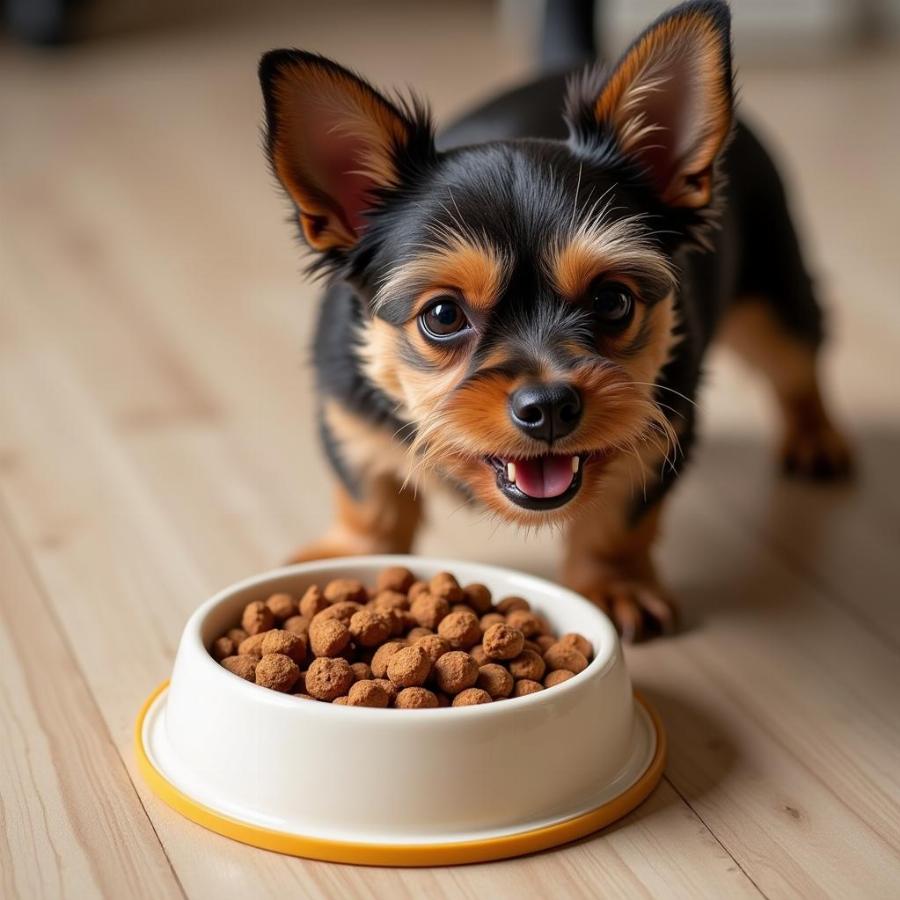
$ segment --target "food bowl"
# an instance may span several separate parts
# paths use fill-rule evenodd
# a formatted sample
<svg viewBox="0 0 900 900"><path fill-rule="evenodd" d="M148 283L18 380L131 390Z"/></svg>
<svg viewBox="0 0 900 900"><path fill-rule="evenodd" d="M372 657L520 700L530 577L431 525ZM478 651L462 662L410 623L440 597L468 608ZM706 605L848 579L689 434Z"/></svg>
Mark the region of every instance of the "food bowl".
<svg viewBox="0 0 900 900"><path fill-rule="evenodd" d="M371 556L320 561L287 567L247 579L216 594L194 613L184 629L170 682L157 689L140 712L136 736L139 765L154 791L185 816L224 835L264 848L331 861L393 865L436 865L507 857L556 845L594 831L630 811L647 796L662 775L665 743L658 719L646 703L634 696L616 632L608 619L584 598L543 579L502 568L452 560L398 556ZM371 585L381 568L406 565L422 580L446 569L463 583L484 582L496 598L514 594L526 597L559 634L576 630L593 643L594 659L583 672L551 689L493 704L408 711L340 706L299 699L246 682L217 664L206 650L212 640L237 622L244 605L279 591L300 595L308 585L349 576Z"/></svg>

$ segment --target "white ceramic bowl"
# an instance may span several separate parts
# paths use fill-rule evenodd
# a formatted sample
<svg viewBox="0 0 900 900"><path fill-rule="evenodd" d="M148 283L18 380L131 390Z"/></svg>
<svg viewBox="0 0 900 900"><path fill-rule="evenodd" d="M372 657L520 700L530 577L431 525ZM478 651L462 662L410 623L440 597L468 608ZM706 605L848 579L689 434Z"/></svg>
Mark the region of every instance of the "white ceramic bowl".
<svg viewBox="0 0 900 900"><path fill-rule="evenodd" d="M452 560L383 556L321 561L281 569L245 580L217 594L197 610L184 628L169 689L143 719L141 740L150 765L174 788L215 813L260 828L330 840L382 844L410 844L487 838L563 821L615 798L644 775L656 748L654 730L645 711L635 701L617 636L609 620L585 599L548 581L502 568ZM206 651L213 639L238 622L243 605L282 590L299 596L308 585L347 575L371 585L379 569L399 563L425 580L440 570L452 571L462 583L486 583L496 599L512 594L525 596L559 634L577 630L593 643L595 655L587 669L565 683L533 695L480 706L412 711L339 706L302 700L259 687L226 671Z"/></svg>

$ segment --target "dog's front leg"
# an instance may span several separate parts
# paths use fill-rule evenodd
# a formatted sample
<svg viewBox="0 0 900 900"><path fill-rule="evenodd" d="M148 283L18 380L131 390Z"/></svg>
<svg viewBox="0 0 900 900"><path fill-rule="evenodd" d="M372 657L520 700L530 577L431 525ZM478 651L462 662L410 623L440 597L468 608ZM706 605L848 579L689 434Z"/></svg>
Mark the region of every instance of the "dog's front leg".
<svg viewBox="0 0 900 900"><path fill-rule="evenodd" d="M421 501L408 489L404 489L396 479L388 475L383 475L364 484L356 497L339 483L335 489L335 521L321 538L299 548L290 558L290 562L304 562L309 560L358 555L409 552L422 517Z"/></svg>
<svg viewBox="0 0 900 900"><path fill-rule="evenodd" d="M676 619L675 606L660 584L650 554L651 545L657 533L663 499L659 500L634 520L632 499L623 497L618 501L584 513L569 526L563 574L563 582L592 601L611 617L624 640L631 642L674 631Z"/></svg>

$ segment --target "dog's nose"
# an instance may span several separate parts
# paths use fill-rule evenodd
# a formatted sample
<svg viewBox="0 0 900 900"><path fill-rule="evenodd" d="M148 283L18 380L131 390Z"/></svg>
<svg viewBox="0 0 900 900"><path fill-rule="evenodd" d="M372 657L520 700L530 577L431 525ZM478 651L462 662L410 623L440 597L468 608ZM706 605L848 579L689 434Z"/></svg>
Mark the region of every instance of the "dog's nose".
<svg viewBox="0 0 900 900"><path fill-rule="evenodd" d="M551 443L573 432L580 420L582 412L581 396L575 388L565 382L553 384L534 384L526 385L513 392L509 399L510 416L515 425L528 436Z"/></svg>

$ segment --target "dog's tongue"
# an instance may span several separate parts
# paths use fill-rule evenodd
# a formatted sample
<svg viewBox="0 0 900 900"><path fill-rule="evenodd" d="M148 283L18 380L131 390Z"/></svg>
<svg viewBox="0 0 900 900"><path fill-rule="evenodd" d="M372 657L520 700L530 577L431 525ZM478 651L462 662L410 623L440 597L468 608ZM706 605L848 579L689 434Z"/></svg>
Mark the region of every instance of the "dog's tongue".
<svg viewBox="0 0 900 900"><path fill-rule="evenodd" d="M524 493L534 498L552 498L563 494L571 485L573 477L572 456L550 455L536 458L515 461L517 487Z"/></svg>

